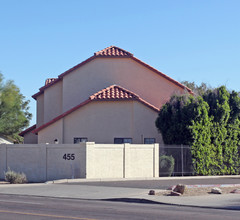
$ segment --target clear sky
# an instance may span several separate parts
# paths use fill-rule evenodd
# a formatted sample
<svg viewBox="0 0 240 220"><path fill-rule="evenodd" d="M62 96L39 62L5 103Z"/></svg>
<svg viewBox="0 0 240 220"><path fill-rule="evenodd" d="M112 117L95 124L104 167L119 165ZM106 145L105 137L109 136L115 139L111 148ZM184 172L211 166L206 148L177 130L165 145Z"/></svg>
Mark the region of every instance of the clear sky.
<svg viewBox="0 0 240 220"><path fill-rule="evenodd" d="M37 92L40 87L44 85L45 79L57 76L77 64L92 56L96 52L111 45L115 45L132 53L136 57L178 81L188 80L199 84L203 81L214 87L226 85L228 89L240 91L240 0L123 0L92 0L86 1L80 0L0 0L0 70L6 79L14 80L15 84L20 88L21 92L27 99L31 100L30 109L34 116L31 125L35 123L36 110L35 100L30 97Z"/></svg>

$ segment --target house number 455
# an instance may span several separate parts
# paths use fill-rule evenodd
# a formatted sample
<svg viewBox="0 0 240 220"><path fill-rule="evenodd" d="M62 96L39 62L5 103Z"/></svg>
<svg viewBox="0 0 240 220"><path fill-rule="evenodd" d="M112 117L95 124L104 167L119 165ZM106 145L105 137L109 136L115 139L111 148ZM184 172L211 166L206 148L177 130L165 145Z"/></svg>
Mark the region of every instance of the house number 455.
<svg viewBox="0 0 240 220"><path fill-rule="evenodd" d="M75 154L66 153L68 154L64 154L63 157L64 160L75 160Z"/></svg>

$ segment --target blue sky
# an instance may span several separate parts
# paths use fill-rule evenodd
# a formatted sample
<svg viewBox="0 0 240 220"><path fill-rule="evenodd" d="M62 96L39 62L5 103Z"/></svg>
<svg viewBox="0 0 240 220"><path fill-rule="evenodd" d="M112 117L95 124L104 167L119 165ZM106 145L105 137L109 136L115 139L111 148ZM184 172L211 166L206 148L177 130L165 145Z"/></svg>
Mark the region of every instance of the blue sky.
<svg viewBox="0 0 240 220"><path fill-rule="evenodd" d="M0 70L6 79L14 80L15 84L20 88L21 92L30 101L30 110L34 116L31 124L35 123L36 110L35 105L35 100L31 98L44 83L47 78L55 77L91 56L96 52L111 45L115 45L132 53L138 58L178 81L188 80L198 83L204 82L214 87L226 85L228 89L239 91L240 77L240 12L240 0L150 0L146 1L124 0L119 1L97 0L88 1L76 0L0 0Z"/></svg>

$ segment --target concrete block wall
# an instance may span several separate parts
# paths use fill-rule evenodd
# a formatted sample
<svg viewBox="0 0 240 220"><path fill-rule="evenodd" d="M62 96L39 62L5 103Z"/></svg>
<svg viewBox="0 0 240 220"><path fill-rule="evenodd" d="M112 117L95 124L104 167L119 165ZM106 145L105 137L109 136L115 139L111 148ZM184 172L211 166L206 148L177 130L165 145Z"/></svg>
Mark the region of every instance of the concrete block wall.
<svg viewBox="0 0 240 220"><path fill-rule="evenodd" d="M87 143L86 154L86 178L123 178L124 168L124 145L122 144L96 144L93 142L89 142Z"/></svg>
<svg viewBox="0 0 240 220"><path fill-rule="evenodd" d="M127 156L125 160L126 165L125 178L142 177L159 177L159 145L157 144L141 145L142 144L132 146L128 144L125 144L125 155Z"/></svg>
<svg viewBox="0 0 240 220"><path fill-rule="evenodd" d="M132 144L103 144L87 143L87 159L86 178L117 178L152 177L159 177L159 144L152 144L146 145L140 144L136 145Z"/></svg>
<svg viewBox="0 0 240 220"><path fill-rule="evenodd" d="M46 166L46 180L66 179L79 178L85 178L86 176L86 147L85 143L80 143L82 144L73 144L49 145L47 148L47 152L46 159L47 157Z"/></svg>
<svg viewBox="0 0 240 220"><path fill-rule="evenodd" d="M50 180L80 178L121 178L146 177L158 177L159 169L159 149L158 144L148 145L142 145L122 144L118 145L112 144L96 144L92 141L87 143L73 144L37 144L10 145L0 144L0 179L4 179L4 172L7 172L8 167L12 170L25 173L30 183L31 182L42 182Z"/></svg>
<svg viewBox="0 0 240 220"><path fill-rule="evenodd" d="M0 145L0 179L4 179L4 174L7 170L9 168L14 171L18 172L22 172L26 174L28 181L33 182L44 182L48 180L51 180L67 178L69 179L74 178L86 178L86 147L85 142L81 144L77 144L59 145L53 144L49 145L45 144L35 144L9 145Z"/></svg>

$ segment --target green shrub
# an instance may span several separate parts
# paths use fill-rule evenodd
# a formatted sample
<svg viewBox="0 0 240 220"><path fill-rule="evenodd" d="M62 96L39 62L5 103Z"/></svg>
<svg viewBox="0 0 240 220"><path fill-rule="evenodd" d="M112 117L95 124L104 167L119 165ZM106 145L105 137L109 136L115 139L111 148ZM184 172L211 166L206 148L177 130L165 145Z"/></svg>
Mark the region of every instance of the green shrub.
<svg viewBox="0 0 240 220"><path fill-rule="evenodd" d="M171 176L172 173L174 169L174 166L175 162L173 157L172 156L162 155L161 157L160 155L159 162L159 176Z"/></svg>
<svg viewBox="0 0 240 220"><path fill-rule="evenodd" d="M23 173L18 173L14 171L12 171L9 167L7 172L5 172L5 180L11 184L18 184L27 183L27 179L25 174Z"/></svg>

